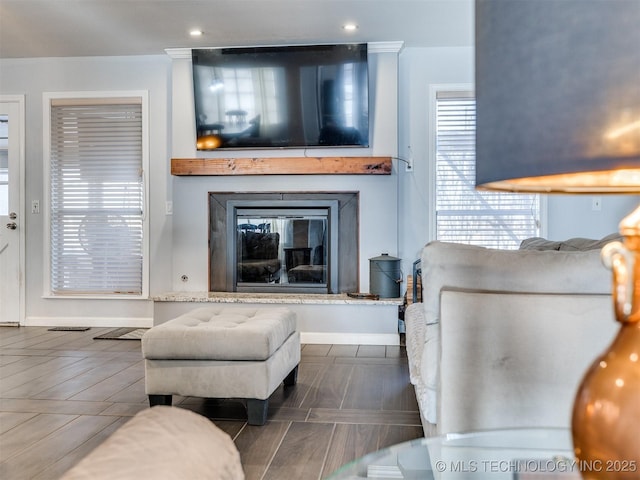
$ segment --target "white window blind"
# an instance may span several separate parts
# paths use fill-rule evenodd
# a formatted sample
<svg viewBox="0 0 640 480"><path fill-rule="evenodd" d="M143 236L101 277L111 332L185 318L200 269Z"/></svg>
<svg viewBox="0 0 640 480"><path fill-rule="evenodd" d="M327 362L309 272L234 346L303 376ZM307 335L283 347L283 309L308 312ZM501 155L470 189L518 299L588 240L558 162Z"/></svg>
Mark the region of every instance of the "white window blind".
<svg viewBox="0 0 640 480"><path fill-rule="evenodd" d="M458 92L436 92L436 231L438 240L478 245L493 248L516 249L525 238L539 236L539 226L540 200L538 195L495 192L483 192L475 190L475 138L476 116L475 98L472 93Z"/></svg>
<svg viewBox="0 0 640 480"><path fill-rule="evenodd" d="M9 212L9 178L8 145L8 136L9 120L8 115L0 115L0 215L8 216Z"/></svg>
<svg viewBox="0 0 640 480"><path fill-rule="evenodd" d="M143 229L144 195L142 149L142 104L134 99L107 99L94 100L86 99L79 101L53 100L51 106L50 193L50 285L53 294L141 295L143 290Z"/></svg>

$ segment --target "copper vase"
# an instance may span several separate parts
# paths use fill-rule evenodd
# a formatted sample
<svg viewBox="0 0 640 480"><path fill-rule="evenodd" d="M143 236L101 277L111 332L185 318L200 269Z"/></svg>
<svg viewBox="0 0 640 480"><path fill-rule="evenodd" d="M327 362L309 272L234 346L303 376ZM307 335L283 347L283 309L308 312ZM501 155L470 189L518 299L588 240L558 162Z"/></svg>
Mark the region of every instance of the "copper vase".
<svg viewBox="0 0 640 480"><path fill-rule="evenodd" d="M616 319L621 325L620 330L610 346L593 364L587 372L579 388L574 405L572 421L573 445L579 468L584 479L640 479L640 301L640 237L635 230L624 229L624 220L620 229L625 237L624 244L617 242L607 245L603 250L603 260L613 271L614 283L613 296Z"/></svg>

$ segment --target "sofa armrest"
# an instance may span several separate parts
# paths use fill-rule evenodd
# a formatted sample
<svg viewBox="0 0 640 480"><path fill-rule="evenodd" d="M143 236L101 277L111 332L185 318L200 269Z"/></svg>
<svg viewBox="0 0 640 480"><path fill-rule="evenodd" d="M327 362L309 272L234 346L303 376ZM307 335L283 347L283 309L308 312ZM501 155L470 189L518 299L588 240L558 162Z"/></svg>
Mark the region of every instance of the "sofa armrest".
<svg viewBox="0 0 640 480"><path fill-rule="evenodd" d="M415 260L412 265L412 276L413 280L412 291L412 303L422 302L422 276L421 259Z"/></svg>
<svg viewBox="0 0 640 480"><path fill-rule="evenodd" d="M440 297L441 309L437 412L439 433L485 429L534 426L569 427L574 396L580 381L589 366L611 341L617 330L610 295L503 293L443 290Z"/></svg>
<svg viewBox="0 0 640 480"><path fill-rule="evenodd" d="M423 306L418 303L413 303L406 308L405 315L406 339L406 346L409 370L410 380L413 385L420 383L422 376L420 370L420 366L423 355L426 331L426 325Z"/></svg>
<svg viewBox="0 0 640 480"><path fill-rule="evenodd" d="M105 441L62 476L61 480L103 480L176 479L245 480L238 450L230 437L207 418L188 410L176 407L157 406L141 411L116 431Z"/></svg>

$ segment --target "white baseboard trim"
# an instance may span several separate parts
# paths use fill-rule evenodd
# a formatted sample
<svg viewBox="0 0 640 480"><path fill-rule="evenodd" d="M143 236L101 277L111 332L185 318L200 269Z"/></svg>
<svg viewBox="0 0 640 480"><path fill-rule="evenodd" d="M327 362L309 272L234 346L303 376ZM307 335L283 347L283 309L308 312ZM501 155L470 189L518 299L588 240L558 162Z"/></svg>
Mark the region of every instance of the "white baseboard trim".
<svg viewBox="0 0 640 480"><path fill-rule="evenodd" d="M400 345L400 339L398 334L352 333L300 332L301 338L301 343L306 344L332 344L355 345Z"/></svg>
<svg viewBox="0 0 640 480"><path fill-rule="evenodd" d="M32 316L26 318L23 326L69 327L97 327L124 328L149 328L153 326L153 318L140 317L136 318L122 317L40 317Z"/></svg>
<svg viewBox="0 0 640 480"><path fill-rule="evenodd" d="M30 316L25 319L24 326L69 327L90 327L129 328L151 328L153 324L153 318L101 317L44 317ZM349 333L327 332L300 332L302 344L332 344L355 345L399 345L399 334L369 333Z"/></svg>

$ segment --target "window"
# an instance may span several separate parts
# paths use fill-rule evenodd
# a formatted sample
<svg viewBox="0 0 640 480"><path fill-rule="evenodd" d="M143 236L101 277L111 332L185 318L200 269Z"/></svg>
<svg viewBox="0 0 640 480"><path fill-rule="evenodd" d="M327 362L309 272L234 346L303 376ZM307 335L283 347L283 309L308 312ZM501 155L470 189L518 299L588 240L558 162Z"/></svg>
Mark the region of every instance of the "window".
<svg viewBox="0 0 640 480"><path fill-rule="evenodd" d="M144 250L146 233L144 172L146 165L145 129L143 97L120 98L50 98L48 102L50 139L48 143L49 211L49 286L51 295L142 296L147 294L146 264Z"/></svg>
<svg viewBox="0 0 640 480"><path fill-rule="evenodd" d="M436 109L436 128L435 197L436 213L435 230L437 240L478 245L493 248L516 249L526 237L540 236L540 199L539 195L479 191L475 190L475 129L476 115L474 92L450 91L436 91L435 97Z"/></svg>
<svg viewBox="0 0 640 480"><path fill-rule="evenodd" d="M8 216L9 210L9 184L8 151L8 115L0 115L0 215Z"/></svg>
<svg viewBox="0 0 640 480"><path fill-rule="evenodd" d="M259 115L264 123L278 124L281 119L283 105L279 105L280 97L276 85L284 85L283 70L270 67L264 68L221 68L221 74L224 83L225 95L220 99L223 103L222 107L226 112L241 111L245 113L248 119L252 119ZM225 121L222 117L217 121Z"/></svg>

